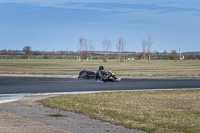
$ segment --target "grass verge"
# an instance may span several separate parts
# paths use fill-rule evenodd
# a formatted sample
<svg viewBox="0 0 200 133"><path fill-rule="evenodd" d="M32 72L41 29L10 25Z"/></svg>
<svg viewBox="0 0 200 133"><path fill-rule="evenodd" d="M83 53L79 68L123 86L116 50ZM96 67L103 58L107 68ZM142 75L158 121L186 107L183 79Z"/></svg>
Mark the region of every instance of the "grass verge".
<svg viewBox="0 0 200 133"><path fill-rule="evenodd" d="M39 101L40 102L47 106L64 110L70 111L87 115L93 118L119 125L122 125L129 128L133 128L155 133L170 133L175 132L196 133L200 132L200 90L188 90L166 91L152 91L122 92L110 92L89 94L73 95L65 95L54 97Z"/></svg>
<svg viewBox="0 0 200 133"><path fill-rule="evenodd" d="M99 65L103 65L106 71L112 68L114 73L119 76L200 76L200 60L186 60L182 61L164 60L153 60L149 62L147 61L142 61L138 60L132 61L119 62L115 60L109 60L108 62L104 62L101 60L96 60L86 61L80 62L76 60L71 60L49 59L45 60L39 59L41 60L33 59L4 59L0 60L0 73L3 74L34 74L57 75L78 75L80 71L84 69L93 71L97 72Z"/></svg>

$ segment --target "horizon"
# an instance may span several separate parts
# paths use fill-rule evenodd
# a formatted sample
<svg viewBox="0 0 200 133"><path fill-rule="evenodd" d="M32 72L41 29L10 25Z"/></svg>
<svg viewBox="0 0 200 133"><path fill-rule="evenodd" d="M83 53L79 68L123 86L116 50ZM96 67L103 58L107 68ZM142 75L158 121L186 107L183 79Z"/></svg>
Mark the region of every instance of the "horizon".
<svg viewBox="0 0 200 133"><path fill-rule="evenodd" d="M200 44L199 46L200 39L199 34L200 36L200 6L200 1L193 0L189 1L185 0L181 1L176 0L172 1L168 0L148 0L150 1L142 0L138 1L126 0L122 1L118 0L84 0L86 1L78 0L50 0L46 1L36 0L0 0L0 30L1 28L0 37L0 50L9 49L13 50L16 49L22 50L25 46L31 46L32 50L45 51L78 51L78 39L81 37L90 38L93 42L95 47L95 51L103 51L102 47L102 43L105 38L110 38L112 45L111 51L117 51L115 45L120 37L125 39L127 51L133 51L137 52L142 51L141 40L142 38L146 39L149 34L151 36L154 42L150 52L157 51L161 52L165 51L170 52L173 50L184 52L193 51L200 51Z"/></svg>
<svg viewBox="0 0 200 133"><path fill-rule="evenodd" d="M57 52L67 52L65 53L75 52L75 53L79 52L78 50L76 51L69 50L65 51L63 50L59 50L55 51L55 50L50 51L49 49L49 51L41 50L31 50L31 52L44 52L48 53L52 52L56 53ZM21 49L14 49L16 50L11 49L3 49L1 50L0 48L0 52L3 52L5 50L8 52L8 51L13 52L17 51L19 52L23 52L23 49L19 50ZM143 53L143 51L126 51L121 53L137 53L135 54ZM183 53L181 54L188 53L196 53L200 54L200 51L184 51L180 53ZM167 52L168 54L172 52L173 50L169 51L151 51L151 53L155 53L157 52L162 53ZM98 52L103 53L106 51L100 50L93 50L89 52ZM108 52L111 54L112 53L118 53L120 52L116 50L112 50ZM180 52L178 51L174 50L178 53Z"/></svg>

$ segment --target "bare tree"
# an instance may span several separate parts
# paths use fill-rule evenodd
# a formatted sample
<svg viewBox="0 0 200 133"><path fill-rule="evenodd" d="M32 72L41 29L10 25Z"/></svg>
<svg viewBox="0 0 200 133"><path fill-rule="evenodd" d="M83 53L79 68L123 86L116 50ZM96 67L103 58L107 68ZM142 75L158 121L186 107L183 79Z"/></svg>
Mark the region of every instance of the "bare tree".
<svg viewBox="0 0 200 133"><path fill-rule="evenodd" d="M92 52L93 52L95 48L93 40L90 38L89 38L87 42L89 53L89 59L92 60Z"/></svg>
<svg viewBox="0 0 200 133"><path fill-rule="evenodd" d="M170 55L171 59L176 60L178 59L178 52L177 54L176 50L172 50L171 53L171 57Z"/></svg>
<svg viewBox="0 0 200 133"><path fill-rule="evenodd" d="M87 39L84 37L80 37L79 40L79 46L78 44L79 50L79 61L82 60L83 62L84 59L88 59L89 55L90 57L90 51L91 53L92 49L94 49L93 43L92 39Z"/></svg>
<svg viewBox="0 0 200 133"><path fill-rule="evenodd" d="M79 41L78 50L79 48L79 58L78 56L79 60L79 61L83 60L83 54L84 52L87 48L87 39L86 41L85 37L80 37L78 41Z"/></svg>
<svg viewBox="0 0 200 133"><path fill-rule="evenodd" d="M146 40L144 40L143 38L141 39L142 43L141 46L142 44L143 56L144 61L146 57L145 57L147 42L146 44Z"/></svg>
<svg viewBox="0 0 200 133"><path fill-rule="evenodd" d="M151 52L151 48L154 42L151 36L149 35L148 34L147 45L148 56L150 56Z"/></svg>
<svg viewBox="0 0 200 133"><path fill-rule="evenodd" d="M145 60L145 54L147 51L148 55L149 59L150 58L151 52L151 48L154 42L152 39L153 38L149 35L148 35L147 39L142 39L144 38L141 39L142 43L142 47L144 60Z"/></svg>
<svg viewBox="0 0 200 133"><path fill-rule="evenodd" d="M104 51L105 56L105 60L106 62L109 58L109 53L112 46L111 41L107 38L105 38L102 44L102 47Z"/></svg>
<svg viewBox="0 0 200 133"><path fill-rule="evenodd" d="M165 59L169 59L168 56L167 50L165 50L162 54L163 58Z"/></svg>
<svg viewBox="0 0 200 133"><path fill-rule="evenodd" d="M187 59L192 60L196 59L195 58L195 55L194 54L190 52L187 56Z"/></svg>
<svg viewBox="0 0 200 133"><path fill-rule="evenodd" d="M116 47L119 53L119 59L120 61L124 61L125 55L124 57L125 50L126 52L126 47L125 40L121 37L120 39L119 37L118 43L117 41Z"/></svg>

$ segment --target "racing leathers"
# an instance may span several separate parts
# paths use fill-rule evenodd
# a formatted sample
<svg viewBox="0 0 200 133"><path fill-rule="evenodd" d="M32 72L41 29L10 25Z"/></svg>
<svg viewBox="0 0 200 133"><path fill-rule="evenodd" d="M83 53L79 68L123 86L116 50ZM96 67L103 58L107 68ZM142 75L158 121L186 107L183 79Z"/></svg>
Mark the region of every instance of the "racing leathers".
<svg viewBox="0 0 200 133"><path fill-rule="evenodd" d="M118 82L120 79L119 79L110 71L106 72L102 69L104 69L103 66L100 66L98 71L96 73L96 80L100 80L105 82L110 81Z"/></svg>

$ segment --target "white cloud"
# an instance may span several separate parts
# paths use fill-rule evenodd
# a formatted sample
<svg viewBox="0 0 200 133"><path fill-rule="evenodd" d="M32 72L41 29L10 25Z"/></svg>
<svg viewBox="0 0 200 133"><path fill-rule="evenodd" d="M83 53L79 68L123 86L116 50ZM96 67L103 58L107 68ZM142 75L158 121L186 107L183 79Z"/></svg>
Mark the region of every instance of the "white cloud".
<svg viewBox="0 0 200 133"><path fill-rule="evenodd" d="M161 13L176 12L187 12L189 11L194 13L194 14L200 12L200 6L199 8L200 1L193 0L187 1L189 0L172 0L174 1L168 0L161 0L163 1L157 0L108 0L0 0L0 3L13 3L22 4L20 3L27 4L31 4L35 6L46 7L64 8L69 9L76 9L95 10L102 11L131 12L140 11L144 12L148 10L155 11L157 11ZM107 4L111 4L111 7L105 6Z"/></svg>

